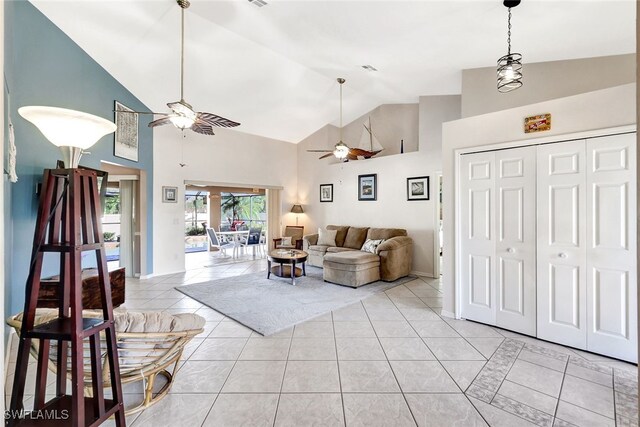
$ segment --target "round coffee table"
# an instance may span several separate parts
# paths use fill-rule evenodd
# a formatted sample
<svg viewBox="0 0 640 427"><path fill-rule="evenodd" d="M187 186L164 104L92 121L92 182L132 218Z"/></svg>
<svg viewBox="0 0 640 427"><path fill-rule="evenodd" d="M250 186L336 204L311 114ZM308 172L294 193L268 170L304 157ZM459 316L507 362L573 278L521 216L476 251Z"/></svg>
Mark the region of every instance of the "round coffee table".
<svg viewBox="0 0 640 427"><path fill-rule="evenodd" d="M270 251L267 257L268 268L267 271L267 279L269 279L271 274L281 277L291 278L291 284L295 286L295 278L303 275L306 276L305 263L309 254L303 251L292 249L277 249ZM272 263L280 264L272 267ZM296 266L296 264L300 264L301 268Z"/></svg>

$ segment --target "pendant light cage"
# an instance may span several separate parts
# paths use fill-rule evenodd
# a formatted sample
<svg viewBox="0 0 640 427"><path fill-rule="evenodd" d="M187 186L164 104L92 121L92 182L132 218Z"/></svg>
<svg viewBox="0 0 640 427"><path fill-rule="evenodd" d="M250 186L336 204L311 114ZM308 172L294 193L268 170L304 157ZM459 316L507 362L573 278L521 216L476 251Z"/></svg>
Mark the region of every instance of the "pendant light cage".
<svg viewBox="0 0 640 427"><path fill-rule="evenodd" d="M511 8L517 6L521 1L504 1L504 5L508 8L508 39L507 37L508 50L507 54L498 59L497 64L497 88L499 92L504 93L512 91L519 88L523 85L522 78L522 55L519 53L512 53L511 50Z"/></svg>

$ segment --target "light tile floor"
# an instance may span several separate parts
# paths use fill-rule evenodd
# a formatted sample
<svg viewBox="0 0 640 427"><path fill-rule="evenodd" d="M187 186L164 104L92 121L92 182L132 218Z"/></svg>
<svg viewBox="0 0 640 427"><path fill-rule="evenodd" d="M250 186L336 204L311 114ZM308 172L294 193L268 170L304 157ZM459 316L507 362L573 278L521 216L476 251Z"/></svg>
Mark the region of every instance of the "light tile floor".
<svg viewBox="0 0 640 427"><path fill-rule="evenodd" d="M242 260L193 269L184 273L144 280L128 280L125 307L134 310L163 310L171 313L194 312L206 318L205 332L190 343L170 394L155 406L128 418L128 424L135 426L360 426L468 426L485 425L506 426L637 425L637 367L633 365L542 341L476 323L440 317L441 285L437 280L421 278L266 338L178 292L173 287L265 270L265 259ZM141 386L124 388L126 400L132 402L140 398ZM9 395L15 363L8 369L7 390ZM32 396L26 396L25 406L32 404Z"/></svg>

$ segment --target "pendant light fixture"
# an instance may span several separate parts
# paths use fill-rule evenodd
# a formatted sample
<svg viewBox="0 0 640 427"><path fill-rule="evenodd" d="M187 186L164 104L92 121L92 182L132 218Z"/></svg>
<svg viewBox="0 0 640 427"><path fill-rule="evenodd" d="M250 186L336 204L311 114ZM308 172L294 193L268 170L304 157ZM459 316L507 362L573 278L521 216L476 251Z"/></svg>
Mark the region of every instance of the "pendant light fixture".
<svg viewBox="0 0 640 427"><path fill-rule="evenodd" d="M519 53L511 53L511 8L519 5L521 0L504 0L503 2L504 6L508 8L508 53L497 60L497 88L499 92L504 93L512 91L519 88L523 85L522 80L522 55Z"/></svg>
<svg viewBox="0 0 640 427"><path fill-rule="evenodd" d="M339 142L335 145L333 153L336 158L340 160L344 160L347 156L349 152L349 148L342 140L343 124L342 120L343 116L342 95L343 93L342 89L344 84L346 80L343 78L337 78L337 81L340 85L340 137Z"/></svg>

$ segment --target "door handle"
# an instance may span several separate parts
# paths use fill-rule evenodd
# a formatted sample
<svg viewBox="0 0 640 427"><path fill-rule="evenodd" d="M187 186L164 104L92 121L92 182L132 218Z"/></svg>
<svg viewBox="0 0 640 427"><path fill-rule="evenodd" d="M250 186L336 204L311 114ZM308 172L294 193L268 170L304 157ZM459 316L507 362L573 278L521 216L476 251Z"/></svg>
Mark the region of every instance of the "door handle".
<svg viewBox="0 0 640 427"><path fill-rule="evenodd" d="M517 251L513 248L507 248L507 250L506 251L511 254L515 253Z"/></svg>
<svg viewBox="0 0 640 427"><path fill-rule="evenodd" d="M562 252L558 254L558 257L561 258L567 258L567 254Z"/></svg>

